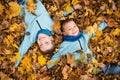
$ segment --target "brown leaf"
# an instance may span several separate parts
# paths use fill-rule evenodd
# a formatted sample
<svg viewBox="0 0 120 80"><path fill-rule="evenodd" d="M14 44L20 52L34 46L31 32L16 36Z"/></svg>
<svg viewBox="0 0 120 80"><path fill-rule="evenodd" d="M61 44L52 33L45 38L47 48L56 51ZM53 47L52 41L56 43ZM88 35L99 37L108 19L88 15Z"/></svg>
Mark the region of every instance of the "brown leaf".
<svg viewBox="0 0 120 80"><path fill-rule="evenodd" d="M65 66L64 67L62 71L63 77L63 79L67 79L68 78L68 74L71 70L71 68L67 65Z"/></svg>
<svg viewBox="0 0 120 80"><path fill-rule="evenodd" d="M117 26L117 22L112 18L109 18L107 23L109 27L116 27Z"/></svg>
<svg viewBox="0 0 120 80"><path fill-rule="evenodd" d="M70 64L71 67L75 67L76 65L75 58L76 57L68 53L67 54L67 63Z"/></svg>

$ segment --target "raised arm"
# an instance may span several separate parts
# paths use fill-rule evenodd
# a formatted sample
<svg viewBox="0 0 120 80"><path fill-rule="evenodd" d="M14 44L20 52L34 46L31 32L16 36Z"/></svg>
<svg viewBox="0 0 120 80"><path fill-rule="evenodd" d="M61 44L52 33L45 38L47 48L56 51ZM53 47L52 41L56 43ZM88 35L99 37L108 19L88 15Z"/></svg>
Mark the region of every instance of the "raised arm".
<svg viewBox="0 0 120 80"><path fill-rule="evenodd" d="M70 5L71 11L67 12L69 11L65 11L62 16L66 16L71 13L75 11L75 10L79 10L83 7L79 4L78 4L74 6L72 5Z"/></svg>
<svg viewBox="0 0 120 80"><path fill-rule="evenodd" d="M34 42L35 44L36 39L36 35L38 30L40 30L40 28L37 23L35 20L35 16L31 14L31 13L27 11L26 6L26 4L22 5L22 3L24 1L28 2L26 1L28 0L21 0L19 1L23 1L18 3L20 4L20 6L26 8L22 11L25 11L25 15L24 18L25 16L24 21L25 23L28 27L26 31L25 32L24 39L21 44L19 48L20 57L21 58L17 60L15 65L13 66L16 67L20 64L21 59L23 58L24 54L26 54L28 50L31 46ZM51 17L49 17L47 12L45 8L41 2L39 1L41 0L37 0L37 4L36 2L37 7L35 11L35 13L37 13L36 19L37 18L39 17L40 19L44 18L43 16L46 15L45 18L47 18L48 18L46 21L50 20L49 21L47 25L43 24L46 22L43 23L44 20L38 22L41 22L40 26L43 26L41 28L45 28L49 26L52 26L53 21L50 19L49 19ZM26 33L29 33L29 35L26 35Z"/></svg>
<svg viewBox="0 0 120 80"><path fill-rule="evenodd" d="M69 44L64 45L63 43L62 43L57 53L55 53L52 57L47 63L44 67L42 67L40 71L42 72L46 71L46 70L51 68L56 65L56 62L60 61L60 56L65 55L69 52L69 49L66 48L69 48Z"/></svg>
<svg viewBox="0 0 120 80"><path fill-rule="evenodd" d="M17 60L15 65L13 66L16 67L20 64L21 59L23 58L24 54L26 54L28 50L32 44L30 41L30 40L29 36L25 35L24 38L24 39L19 48L20 58Z"/></svg>
<svg viewBox="0 0 120 80"><path fill-rule="evenodd" d="M100 23L98 27L98 30L103 30L107 27L107 23L104 21ZM93 29L92 27L93 33L90 35L89 36L90 38L94 37L96 34L96 33Z"/></svg>

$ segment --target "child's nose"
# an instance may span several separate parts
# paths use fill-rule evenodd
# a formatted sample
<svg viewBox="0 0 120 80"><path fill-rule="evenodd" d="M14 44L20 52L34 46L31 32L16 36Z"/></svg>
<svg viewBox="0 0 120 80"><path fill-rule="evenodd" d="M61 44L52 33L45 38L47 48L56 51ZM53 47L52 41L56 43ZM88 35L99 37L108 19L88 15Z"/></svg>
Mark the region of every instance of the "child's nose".
<svg viewBox="0 0 120 80"><path fill-rule="evenodd" d="M77 29L73 28L73 32L77 31L75 30Z"/></svg>

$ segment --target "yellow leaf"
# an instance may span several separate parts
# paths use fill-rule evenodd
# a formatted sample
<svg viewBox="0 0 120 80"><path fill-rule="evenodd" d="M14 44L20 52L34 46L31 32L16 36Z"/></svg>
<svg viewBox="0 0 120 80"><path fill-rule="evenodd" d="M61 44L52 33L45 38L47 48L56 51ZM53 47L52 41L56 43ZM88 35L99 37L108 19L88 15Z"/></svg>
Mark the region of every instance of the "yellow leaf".
<svg viewBox="0 0 120 80"><path fill-rule="evenodd" d="M97 31L97 25L98 27L97 23L94 23L93 26L88 26L86 30L88 35L91 35Z"/></svg>
<svg viewBox="0 0 120 80"><path fill-rule="evenodd" d="M10 2L9 5L10 6L8 11L7 9L6 12L9 18L15 17L19 15L20 11L20 7L18 3L17 5L17 2Z"/></svg>
<svg viewBox="0 0 120 80"><path fill-rule="evenodd" d="M18 45L14 43L11 45L16 48L18 48Z"/></svg>
<svg viewBox="0 0 120 80"><path fill-rule="evenodd" d="M120 36L120 29L118 28L117 28L111 33L115 36Z"/></svg>
<svg viewBox="0 0 120 80"><path fill-rule="evenodd" d="M26 79L29 80L36 80L37 76L35 73L33 73Z"/></svg>
<svg viewBox="0 0 120 80"><path fill-rule="evenodd" d="M70 73L68 73L70 69L70 68L67 64L63 69L62 71L63 79L67 79L68 78L68 74Z"/></svg>
<svg viewBox="0 0 120 80"><path fill-rule="evenodd" d="M6 57L0 57L0 62L2 62L5 58Z"/></svg>
<svg viewBox="0 0 120 80"><path fill-rule="evenodd" d="M97 30L96 35L96 37L100 37L103 33L101 30Z"/></svg>
<svg viewBox="0 0 120 80"><path fill-rule="evenodd" d="M55 11L57 10L57 7L56 6L52 6L50 9L50 10Z"/></svg>
<svg viewBox="0 0 120 80"><path fill-rule="evenodd" d="M79 0L72 0L72 4L75 5L79 3Z"/></svg>
<svg viewBox="0 0 120 80"><path fill-rule="evenodd" d="M117 10L112 13L118 17L120 17L120 10Z"/></svg>
<svg viewBox="0 0 120 80"><path fill-rule="evenodd" d="M57 38L54 39L55 44L58 44L59 43L59 39Z"/></svg>
<svg viewBox="0 0 120 80"><path fill-rule="evenodd" d="M101 21L103 21L104 17L102 16L100 16L96 18L96 20Z"/></svg>
<svg viewBox="0 0 120 80"><path fill-rule="evenodd" d="M4 7L0 2L0 14L1 16L5 8Z"/></svg>
<svg viewBox="0 0 120 80"><path fill-rule="evenodd" d="M23 60L22 61L23 64L29 63L31 60L29 56L25 56Z"/></svg>
<svg viewBox="0 0 120 80"><path fill-rule="evenodd" d="M95 33L98 29L98 27L97 23L94 23L93 26L93 30Z"/></svg>
<svg viewBox="0 0 120 80"><path fill-rule="evenodd" d="M18 67L18 71L22 73L23 74L24 73L24 69L22 67Z"/></svg>
<svg viewBox="0 0 120 80"><path fill-rule="evenodd" d="M88 64L88 68L89 68L87 71L87 73L92 73L93 68L94 68L92 64Z"/></svg>
<svg viewBox="0 0 120 80"><path fill-rule="evenodd" d="M48 66L52 65L52 61L50 59L47 63Z"/></svg>
<svg viewBox="0 0 120 80"><path fill-rule="evenodd" d="M106 3L102 3L102 6L107 6L107 4Z"/></svg>
<svg viewBox="0 0 120 80"><path fill-rule="evenodd" d="M34 0L28 0L28 3L34 3Z"/></svg>
<svg viewBox="0 0 120 80"><path fill-rule="evenodd" d="M17 23L12 23L14 24L10 25L10 30L13 31L17 30L19 26Z"/></svg>
<svg viewBox="0 0 120 80"><path fill-rule="evenodd" d="M92 14L93 16L95 14L92 9L91 9L87 7L85 7L86 11L87 12Z"/></svg>
<svg viewBox="0 0 120 80"><path fill-rule="evenodd" d="M54 63L57 64L58 64L58 60L55 60Z"/></svg>
<svg viewBox="0 0 120 80"><path fill-rule="evenodd" d="M43 57L43 55L39 56L38 57L38 63L42 66L44 66L46 63L46 59L47 58Z"/></svg>
<svg viewBox="0 0 120 80"><path fill-rule="evenodd" d="M54 29L58 28L59 30L60 28L60 22L59 21L55 21L52 27Z"/></svg>
<svg viewBox="0 0 120 80"><path fill-rule="evenodd" d="M107 10L107 14L111 14L110 15L114 12L112 10L108 9Z"/></svg>
<svg viewBox="0 0 120 80"><path fill-rule="evenodd" d="M36 8L36 3L35 5L34 0L28 0L27 6L27 10L30 12L34 13L34 11Z"/></svg>
<svg viewBox="0 0 120 80"><path fill-rule="evenodd" d="M108 36L106 36L104 40L105 40L105 43L113 43L113 40Z"/></svg>
<svg viewBox="0 0 120 80"><path fill-rule="evenodd" d="M84 15L84 16L88 16L88 12L86 11Z"/></svg>
<svg viewBox="0 0 120 80"><path fill-rule="evenodd" d="M98 63L98 61L94 58L92 58L92 63L95 64L93 63Z"/></svg>
<svg viewBox="0 0 120 80"><path fill-rule="evenodd" d="M111 2L112 4L112 0L108 0L110 4Z"/></svg>
<svg viewBox="0 0 120 80"><path fill-rule="evenodd" d="M14 53L17 55L15 57L17 60L20 59L20 53L18 52Z"/></svg>
<svg viewBox="0 0 120 80"><path fill-rule="evenodd" d="M63 16L64 11L58 11L54 14L58 17L59 17Z"/></svg>
<svg viewBox="0 0 120 80"><path fill-rule="evenodd" d="M11 44L12 42L13 44L14 38L12 35L8 35L7 38Z"/></svg>
<svg viewBox="0 0 120 80"><path fill-rule="evenodd" d="M72 10L70 3L67 3L65 9L66 7L66 11L69 13L73 11Z"/></svg>
<svg viewBox="0 0 120 80"><path fill-rule="evenodd" d="M12 54L12 51L7 49L4 50L5 54Z"/></svg>
<svg viewBox="0 0 120 80"><path fill-rule="evenodd" d="M10 44L9 40L6 38L3 39L3 40L6 45L9 46Z"/></svg>
<svg viewBox="0 0 120 80"><path fill-rule="evenodd" d="M100 52L101 51L99 47L97 45L97 52Z"/></svg>

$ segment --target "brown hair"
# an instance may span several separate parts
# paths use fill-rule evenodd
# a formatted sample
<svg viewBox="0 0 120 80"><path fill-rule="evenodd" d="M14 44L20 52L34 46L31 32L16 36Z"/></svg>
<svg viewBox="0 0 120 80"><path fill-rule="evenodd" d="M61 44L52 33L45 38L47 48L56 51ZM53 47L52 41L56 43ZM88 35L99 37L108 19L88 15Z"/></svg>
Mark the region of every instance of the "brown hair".
<svg viewBox="0 0 120 80"><path fill-rule="evenodd" d="M61 27L60 28L61 32L64 32L64 30L63 26L67 23L71 21L73 21L75 20L71 18L69 19L61 20L60 23Z"/></svg>

